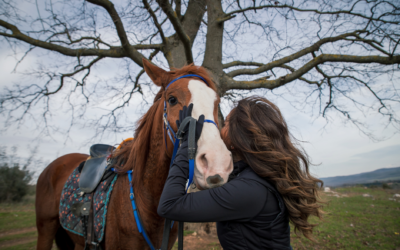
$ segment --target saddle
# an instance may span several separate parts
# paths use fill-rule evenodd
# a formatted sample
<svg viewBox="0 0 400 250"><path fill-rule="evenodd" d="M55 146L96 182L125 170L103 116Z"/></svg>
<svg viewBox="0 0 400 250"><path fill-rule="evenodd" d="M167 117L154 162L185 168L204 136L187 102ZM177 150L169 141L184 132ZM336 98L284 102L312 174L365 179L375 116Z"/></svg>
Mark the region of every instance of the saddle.
<svg viewBox="0 0 400 250"><path fill-rule="evenodd" d="M116 173L109 170L113 164L108 164L108 157L115 148L113 146L102 144L96 144L90 147L90 156L86 161L81 163L72 173L68 179L63 189L60 201L60 222L64 229L85 237L85 250L90 249L102 249L101 245L104 235L106 221L107 209L113 187L118 177Z"/></svg>
<svg viewBox="0 0 400 250"><path fill-rule="evenodd" d="M96 188L100 182L103 178L105 173L108 171L111 166L108 166L107 162L107 158L115 148L114 146L103 144L95 144L90 147L90 157L86 161L81 172L79 183L79 187L83 192L88 193L92 193Z"/></svg>

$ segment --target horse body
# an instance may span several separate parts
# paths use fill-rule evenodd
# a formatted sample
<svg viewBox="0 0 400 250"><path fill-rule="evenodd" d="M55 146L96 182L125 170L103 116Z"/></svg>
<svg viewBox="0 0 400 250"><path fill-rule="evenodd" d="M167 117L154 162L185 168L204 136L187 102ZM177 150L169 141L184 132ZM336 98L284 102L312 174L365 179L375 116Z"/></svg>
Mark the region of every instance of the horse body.
<svg viewBox="0 0 400 250"><path fill-rule="evenodd" d="M190 79L179 80L172 89L168 91L168 97L165 91L165 84L172 80L176 75L170 74L145 61L144 63L146 71L154 83L162 87L149 111L142 117L136 130L134 141L126 143L112 156L120 159L115 167L120 173L116 182L111 196L107 214L105 234L102 246L106 249L150 249L137 228L129 196L129 189L130 185L127 175L123 173L130 169L134 171L132 183L138 208L144 227L155 248L160 248L162 239L164 219L157 214L158 203L168 174L173 146L171 142L167 140L163 128L164 101L168 100L170 95L174 95L180 105L168 105L168 119L172 127L176 130L175 120L179 117L179 110L184 106L194 101L188 86ZM50 250L55 237L59 249L84 249L84 238L66 231L60 226L59 217L59 206L61 193L66 180L75 168L82 162L87 159L88 155L80 154L69 154L56 159L43 171L38 180L36 196L36 207L38 235L37 250ZM229 151L220 145L224 145L219 135L217 137L214 130L212 138L200 138L199 147L203 153L196 160L201 169L196 169L195 181L202 189L224 184L233 167ZM217 160L212 158L211 149L200 142L202 140L208 143L210 139L214 141L215 151L221 155ZM170 233L169 248L170 250L177 237L177 222ZM219 100L217 96L213 102L212 119L217 120L217 107ZM213 179L209 184L210 174L219 176L217 184ZM186 74L184 67L175 74ZM200 68L193 66L187 66L186 69L195 70ZM215 164L220 164L218 172L214 169ZM217 130L214 125L207 128ZM197 113L206 111L197 109Z"/></svg>
<svg viewBox="0 0 400 250"><path fill-rule="evenodd" d="M53 239L57 238L57 243L65 245L66 249L70 249L68 246L69 241L64 242L63 239L66 235L66 232L60 227L59 216L59 208L61 193L65 183L73 170L79 166L79 164L87 159L89 155L81 154L69 154L58 158L48 165L38 178L36 189L35 211L36 209L36 224L38 231L37 249L51 249L53 244Z"/></svg>

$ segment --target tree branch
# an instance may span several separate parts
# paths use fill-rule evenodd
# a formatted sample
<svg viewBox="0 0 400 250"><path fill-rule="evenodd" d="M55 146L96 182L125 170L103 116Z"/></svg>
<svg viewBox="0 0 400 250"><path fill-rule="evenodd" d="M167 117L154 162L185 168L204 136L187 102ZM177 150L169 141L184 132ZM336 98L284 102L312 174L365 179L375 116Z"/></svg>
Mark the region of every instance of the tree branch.
<svg viewBox="0 0 400 250"><path fill-rule="evenodd" d="M107 50L103 49L91 49L85 48L73 49L35 39L20 32L20 31L17 27L2 20L0 20L0 26L4 27L12 31L12 34L0 32L1 36L13 38L23 41L34 46L58 52L64 55L71 56L100 56L118 58L126 56L124 52L121 47L112 48Z"/></svg>
<svg viewBox="0 0 400 250"><path fill-rule="evenodd" d="M295 11L302 12L313 12L322 15L331 15L346 14L360 17L366 19L374 21L377 21L390 24L400 24L400 22L393 21L383 20L379 18L375 18L366 16L359 13L352 12L353 7L351 10L327 11L320 11L316 9L302 9L289 5L285 4L281 5L277 4L279 5L265 5L253 7L250 7L242 9L236 10L226 14L226 17L229 17L235 14L239 13L243 13L250 10L256 10L269 8L280 9L284 8L288 8Z"/></svg>
<svg viewBox="0 0 400 250"><path fill-rule="evenodd" d="M310 61L299 69L291 73L276 79L272 80L265 80L243 81L234 81L227 73L223 78L224 82L226 82L225 91L231 89L245 89L249 90L258 88L262 88L273 89L295 80L305 74L313 68L322 63L327 62L338 62L361 63L375 63L387 65L400 63L400 56L387 57L377 56L359 56L345 55L325 54L321 54Z"/></svg>
<svg viewBox="0 0 400 250"><path fill-rule="evenodd" d="M168 44L166 39L163 31L161 26L158 22L157 18L154 12L149 4L147 0L142 0L143 3L146 9L149 13L152 18L154 23L158 30L162 39L164 45Z"/></svg>
<svg viewBox="0 0 400 250"><path fill-rule="evenodd" d="M223 64L223 68L225 69L230 67L239 66L259 66L259 67L264 65L263 63L251 62L235 61L229 63Z"/></svg>
<svg viewBox="0 0 400 250"><path fill-rule="evenodd" d="M85 78L86 80L86 78L90 72L90 69L94 64L104 58L102 57L97 57L97 58L90 62L88 65L81 67L73 72L65 74L62 74L60 80L60 84L58 88L54 91L50 92L49 93L46 87L47 92L43 94L46 96L52 95L56 93L61 90L61 89L64 85L64 78L69 77L71 77L80 72L85 71L83 70L88 70L88 72L85 76L82 81L82 86Z"/></svg>
<svg viewBox="0 0 400 250"><path fill-rule="evenodd" d="M332 43L337 41L346 39L347 37L354 36L359 33L364 31L354 31L356 32L347 33L334 37L330 37L324 38L320 40L312 45L297 52L283 58L261 66L254 64L252 66L260 66L255 69L240 69L234 70L226 74L229 76L233 77L241 75L253 75L262 73L290 62L295 60L301 57L314 51L318 51L321 46L327 43ZM231 63L226 65L234 64L232 66L238 66L243 62ZM250 65L249 63L246 65ZM246 64L241 64L244 65Z"/></svg>
<svg viewBox="0 0 400 250"><path fill-rule="evenodd" d="M184 47L185 54L186 58L186 60L188 64L193 63L193 57L191 48L192 42L189 37L184 30L180 20L175 12L172 8L168 1L169 0L157 0L158 3L164 12L167 16L174 28Z"/></svg>
<svg viewBox="0 0 400 250"><path fill-rule="evenodd" d="M105 49L83 48L73 49L59 45L49 42L47 42L33 38L24 34L15 26L0 19L0 26L4 27L12 32L11 34L2 32L0 32L0 36L12 38L25 42L33 46L39 47L45 49L58 52L64 55L73 57L80 56L97 56L104 57L119 58L128 57L123 48L121 47L112 47L109 49ZM130 46L131 50L142 49L158 49L162 46L158 44L148 44L150 45L142 44L137 44L139 45ZM58 42L57 40L53 42Z"/></svg>
<svg viewBox="0 0 400 250"><path fill-rule="evenodd" d="M130 58L137 64L141 66L142 68L142 59L145 57L134 48L130 45L127 35L122 22L117 12L114 7L113 3L107 0L86 0L89 2L95 5L101 6L102 7L107 11L111 18L116 28L117 32L117 33L120 39L122 47Z"/></svg>
<svg viewBox="0 0 400 250"><path fill-rule="evenodd" d="M67 34L69 41L70 42L68 42L61 40L49 40L50 43L63 43L67 45L71 45L82 42L82 41L87 40L95 41L99 43L100 44L106 45L107 47L112 48L113 46L101 40L100 38L96 37L87 37L85 36L75 40L72 40L69 34L67 32Z"/></svg>
<svg viewBox="0 0 400 250"><path fill-rule="evenodd" d="M175 0L175 5L176 5L175 7L175 11L177 15L177 16L179 19L180 20L182 19L181 8L181 0Z"/></svg>

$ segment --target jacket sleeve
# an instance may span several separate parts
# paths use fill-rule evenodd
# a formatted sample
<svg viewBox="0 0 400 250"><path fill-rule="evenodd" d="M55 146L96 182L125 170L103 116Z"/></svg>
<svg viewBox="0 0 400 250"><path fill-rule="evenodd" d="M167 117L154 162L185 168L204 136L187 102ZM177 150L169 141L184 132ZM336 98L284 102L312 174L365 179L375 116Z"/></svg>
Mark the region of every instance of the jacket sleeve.
<svg viewBox="0 0 400 250"><path fill-rule="evenodd" d="M165 184L160 200L158 208L158 214L163 217L178 221L193 222L201 222L224 221L234 220L243 222L251 220L255 216L262 210L267 199L268 191L264 186L255 181L244 179L236 179L231 181L220 187L192 193L185 194L185 187L189 170L189 166L187 154L187 143L183 143L178 152Z"/></svg>

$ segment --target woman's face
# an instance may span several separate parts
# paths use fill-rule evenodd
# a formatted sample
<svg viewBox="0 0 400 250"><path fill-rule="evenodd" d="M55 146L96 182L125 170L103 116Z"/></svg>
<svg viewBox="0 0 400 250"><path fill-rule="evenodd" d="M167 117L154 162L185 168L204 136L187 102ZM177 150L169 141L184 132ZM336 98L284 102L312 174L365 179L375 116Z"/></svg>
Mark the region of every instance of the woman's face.
<svg viewBox="0 0 400 250"><path fill-rule="evenodd" d="M226 146L228 150L231 150L231 144L230 140L228 136L229 124L228 119L230 114L229 113L225 120L224 125L224 126L221 130L221 137Z"/></svg>
<svg viewBox="0 0 400 250"><path fill-rule="evenodd" d="M235 110L233 109L228 115L225 120L225 122L224 126L221 130L221 137L223 141L228 149L228 150L232 151L233 162L236 162L241 160L241 159L238 155L237 156L233 150L234 148L228 135L229 135L228 130L229 132L229 118L232 113Z"/></svg>

